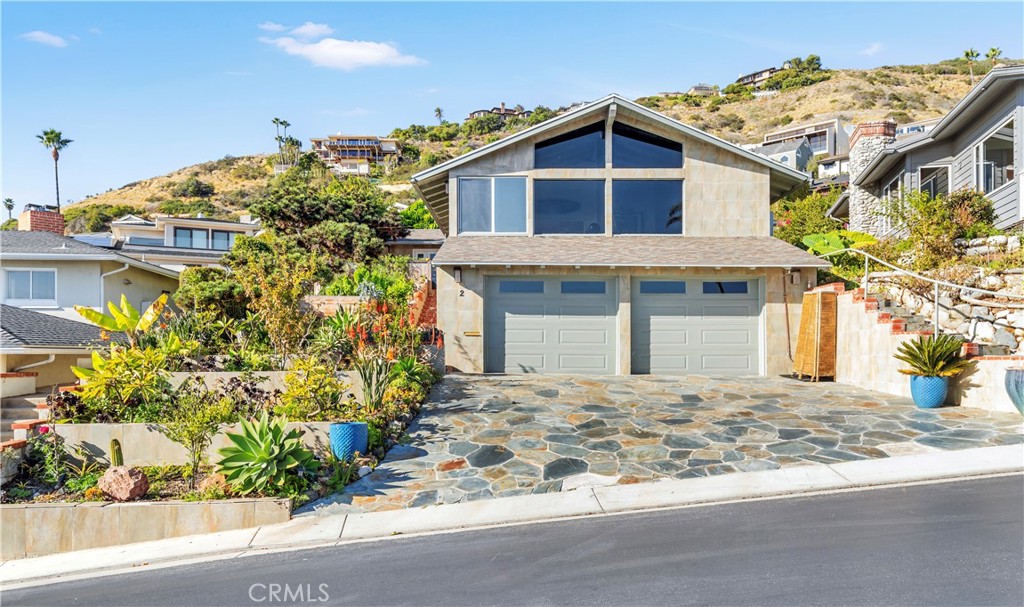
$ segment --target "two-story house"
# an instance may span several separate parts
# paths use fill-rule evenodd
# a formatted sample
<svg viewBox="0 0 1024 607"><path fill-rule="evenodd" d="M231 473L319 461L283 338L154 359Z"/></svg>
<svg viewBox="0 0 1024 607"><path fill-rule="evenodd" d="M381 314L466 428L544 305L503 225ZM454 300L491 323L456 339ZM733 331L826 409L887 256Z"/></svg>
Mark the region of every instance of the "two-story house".
<svg viewBox="0 0 1024 607"><path fill-rule="evenodd" d="M1008 228L1024 221L1024 209L1021 205L1020 178L1016 170L1024 161L1024 65L994 68L944 117L931 128L916 135L899 138L896 124L888 121L859 124L851 139L850 162L850 188L829 211L831 217L848 221L852 229L883 236L891 231L891 223L882 211L883 201L910 191L926 191L934 197L963 189L973 189L985 194L993 203L997 218L995 227Z"/></svg>
<svg viewBox="0 0 1024 607"><path fill-rule="evenodd" d="M444 330L446 365L463 372L622 374L643 373L775 374L791 372L789 354L794 343L802 292L815 281L815 269L829 264L772 236L770 203L804 183L807 176L613 94L609 96L415 175L411 180L447 237L436 256L439 328Z"/></svg>
<svg viewBox="0 0 1024 607"><path fill-rule="evenodd" d="M218 265L223 255L231 249L238 235L254 236L261 228L260 224L247 217L240 221L199 217L156 216L152 219L146 219L133 215L127 215L111 223L111 237L109 243L103 245L118 249L121 253L143 261L179 271L190 266ZM86 237L78 239L95 244L95 238Z"/></svg>

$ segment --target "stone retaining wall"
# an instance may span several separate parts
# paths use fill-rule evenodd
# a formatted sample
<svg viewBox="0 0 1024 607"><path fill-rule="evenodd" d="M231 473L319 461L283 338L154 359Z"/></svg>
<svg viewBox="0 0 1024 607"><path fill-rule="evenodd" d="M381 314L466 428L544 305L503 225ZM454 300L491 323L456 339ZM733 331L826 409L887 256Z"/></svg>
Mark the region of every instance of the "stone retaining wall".
<svg viewBox="0 0 1024 607"><path fill-rule="evenodd" d="M257 527L285 522L290 519L291 504L288 498L255 498L194 502L173 501L120 503L104 502L21 504L7 504L0 506L0 558L6 560L177 537Z"/></svg>
<svg viewBox="0 0 1024 607"><path fill-rule="evenodd" d="M820 288L831 288L839 291L837 315L837 382L896 395L910 397L909 376L899 373L902 364L892 358L900 344L922 335L931 335L932 331L904 331L903 320L891 318L889 314L879 312L877 300L864 298L862 290L843 292L841 286L828 285ZM1018 412L1003 387L1003 375L1006 367L1024 365L1024 356L988 357L975 357L974 371L960 376L947 398L946 405L957 405L995 411Z"/></svg>
<svg viewBox="0 0 1024 607"><path fill-rule="evenodd" d="M79 446L94 459L109 463L109 451L111 439L116 439L120 442L125 466L182 465L189 462L185 448L169 439L158 431L155 424L57 424L53 426L58 435L64 438L67 448L73 453ZM303 443L316 454L329 449L329 422L307 422L303 423L288 423L287 429L299 428L304 431ZM227 432L239 432L238 424L226 427L216 436L207 452L208 461L217 461L217 450L231 444L226 436Z"/></svg>

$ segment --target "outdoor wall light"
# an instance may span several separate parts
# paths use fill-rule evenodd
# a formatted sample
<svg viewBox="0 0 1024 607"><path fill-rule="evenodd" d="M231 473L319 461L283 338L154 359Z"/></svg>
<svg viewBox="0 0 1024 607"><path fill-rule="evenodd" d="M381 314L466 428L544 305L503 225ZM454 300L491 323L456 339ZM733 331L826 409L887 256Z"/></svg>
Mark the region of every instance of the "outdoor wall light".
<svg viewBox="0 0 1024 607"><path fill-rule="evenodd" d="M454 280L461 285L462 281L462 271L461 267L454 267L453 272Z"/></svg>
<svg viewBox="0 0 1024 607"><path fill-rule="evenodd" d="M129 279L123 279L123 284L125 285L129 285L133 284L131 280Z"/></svg>

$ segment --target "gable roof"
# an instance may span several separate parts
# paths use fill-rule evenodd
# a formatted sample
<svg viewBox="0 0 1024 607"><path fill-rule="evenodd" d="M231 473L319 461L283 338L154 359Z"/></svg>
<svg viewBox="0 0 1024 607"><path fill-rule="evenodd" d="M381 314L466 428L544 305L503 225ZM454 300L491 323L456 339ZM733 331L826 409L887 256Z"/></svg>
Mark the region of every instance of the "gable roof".
<svg viewBox="0 0 1024 607"><path fill-rule="evenodd" d="M1015 82L1024 80L1024 64L993 69L930 130L924 133L898 140L880 151L856 178L850 182L854 185L862 185L879 180L893 168L903 157L909 151L948 139L958 133L980 114L990 109L991 105L988 101L994 96L1000 94Z"/></svg>
<svg viewBox="0 0 1024 607"><path fill-rule="evenodd" d="M780 197L808 180L809 176L772 160L661 114L616 94L611 94L603 98L548 120L539 124L413 175L410 179L443 231L447 231L448 204L447 175L450 170L526 140L538 137L546 132L585 116L602 114L612 106L674 130L684 135L710 144L767 167L770 171L771 192L773 196Z"/></svg>
<svg viewBox="0 0 1024 607"><path fill-rule="evenodd" d="M792 152L807 144L806 137L765 144L760 145L749 150L758 154L769 155L778 154L786 152Z"/></svg>
<svg viewBox="0 0 1024 607"><path fill-rule="evenodd" d="M445 238L443 231L437 228L431 229L417 229L413 228L408 230L408 234L404 236L387 240L386 244L392 245L411 244L440 244L444 242Z"/></svg>
<svg viewBox="0 0 1024 607"><path fill-rule="evenodd" d="M177 279L180 274L176 271L140 261L106 248L99 247L73 238L43 231L0 231L0 260L35 260L58 261L62 260L75 261L114 261L128 264L150 272Z"/></svg>
<svg viewBox="0 0 1024 607"><path fill-rule="evenodd" d="M96 326L38 312L33 310L0 304L0 349L18 349L28 347L84 348L93 345L100 345L108 343L101 339L101 330ZM117 334L111 337L118 342L123 339L123 335Z"/></svg>

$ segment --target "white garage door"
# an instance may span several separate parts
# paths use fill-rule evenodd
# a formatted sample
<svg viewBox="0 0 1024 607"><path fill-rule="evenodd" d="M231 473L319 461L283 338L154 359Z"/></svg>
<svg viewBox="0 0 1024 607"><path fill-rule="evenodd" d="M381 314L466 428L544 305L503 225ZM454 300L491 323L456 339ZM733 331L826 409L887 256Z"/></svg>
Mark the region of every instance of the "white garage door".
<svg viewBox="0 0 1024 607"><path fill-rule="evenodd" d="M485 294L485 371L503 373L614 374L616 365L616 317L617 299L614 280L583 277L492 277L487 279Z"/></svg>
<svg viewBox="0 0 1024 607"><path fill-rule="evenodd" d="M693 279L680 280L646 279L634 276L632 282L631 333L632 373L674 374L695 373L720 374L759 374L758 340L760 311L757 280L730 280L724 281Z"/></svg>

